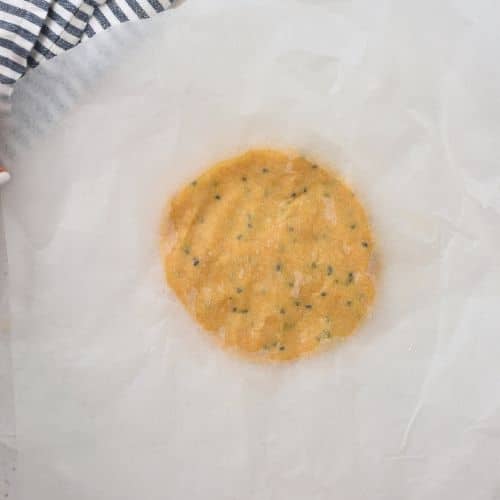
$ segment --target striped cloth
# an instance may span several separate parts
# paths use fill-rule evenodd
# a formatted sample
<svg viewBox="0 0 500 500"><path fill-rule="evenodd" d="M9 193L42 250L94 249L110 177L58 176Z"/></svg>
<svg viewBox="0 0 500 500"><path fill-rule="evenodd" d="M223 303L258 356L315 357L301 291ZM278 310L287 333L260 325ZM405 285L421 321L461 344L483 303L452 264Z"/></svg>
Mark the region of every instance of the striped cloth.
<svg viewBox="0 0 500 500"><path fill-rule="evenodd" d="M81 42L114 25L131 20L145 19L163 11L175 2L173 0L0 0L0 112L10 110L10 98L15 82L25 74L28 69L36 66L45 59L50 59L62 52L72 48Z"/></svg>

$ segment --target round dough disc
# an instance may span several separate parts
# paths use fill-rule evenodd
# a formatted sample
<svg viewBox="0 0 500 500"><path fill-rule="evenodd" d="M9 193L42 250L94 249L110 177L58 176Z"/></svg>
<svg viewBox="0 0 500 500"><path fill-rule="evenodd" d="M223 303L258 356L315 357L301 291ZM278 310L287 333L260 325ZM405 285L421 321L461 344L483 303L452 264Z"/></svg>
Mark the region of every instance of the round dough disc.
<svg viewBox="0 0 500 500"><path fill-rule="evenodd" d="M206 331L213 332L222 345L265 360L285 360L292 359L331 344L333 340L350 335L364 318L374 299L374 278L370 270L374 242L367 217L361 204L349 187L337 176L300 156L293 156L273 150L252 150L243 155L217 164L181 190L172 200L162 229L162 247L167 281L180 300Z"/></svg>

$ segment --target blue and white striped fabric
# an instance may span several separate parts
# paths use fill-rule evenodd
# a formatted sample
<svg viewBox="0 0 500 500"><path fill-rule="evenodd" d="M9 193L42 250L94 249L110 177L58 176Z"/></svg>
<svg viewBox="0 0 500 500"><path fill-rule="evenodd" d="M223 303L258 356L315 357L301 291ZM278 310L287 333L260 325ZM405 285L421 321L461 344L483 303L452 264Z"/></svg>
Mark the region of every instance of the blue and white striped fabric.
<svg viewBox="0 0 500 500"><path fill-rule="evenodd" d="M62 52L72 48L82 41L114 25L131 20L145 19L163 11L175 2L173 0L0 0L0 112L9 110L14 83L25 74L28 69L37 66L42 60L52 58Z"/></svg>

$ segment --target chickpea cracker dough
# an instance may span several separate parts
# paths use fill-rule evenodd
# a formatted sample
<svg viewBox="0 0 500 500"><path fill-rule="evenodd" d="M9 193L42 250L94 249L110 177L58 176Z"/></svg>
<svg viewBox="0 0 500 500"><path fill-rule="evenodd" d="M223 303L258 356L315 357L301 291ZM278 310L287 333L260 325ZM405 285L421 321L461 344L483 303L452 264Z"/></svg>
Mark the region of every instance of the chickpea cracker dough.
<svg viewBox="0 0 500 500"><path fill-rule="evenodd" d="M332 344L332 340L349 336L365 317L374 299L374 277L370 271L374 240L365 211L351 190L339 177L302 157L271 150L252 150L240 156L217 164L181 190L173 199L162 226L162 249L167 282L195 319L225 346L264 360L290 360Z"/></svg>

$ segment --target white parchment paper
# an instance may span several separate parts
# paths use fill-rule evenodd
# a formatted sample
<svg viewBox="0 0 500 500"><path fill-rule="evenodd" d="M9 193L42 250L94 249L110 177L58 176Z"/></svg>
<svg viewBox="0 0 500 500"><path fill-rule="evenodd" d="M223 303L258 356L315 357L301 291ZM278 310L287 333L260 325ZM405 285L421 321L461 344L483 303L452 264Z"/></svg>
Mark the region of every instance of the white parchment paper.
<svg viewBox="0 0 500 500"><path fill-rule="evenodd" d="M250 2L189 0L177 9L141 25L138 38L120 61L101 72L79 64L90 84L41 133L33 118L21 133L32 138L12 161L13 180L6 189L3 203L8 251L18 461L14 492L20 500L237 499L500 499L500 139L499 6L488 1L265 1ZM254 365L220 350L196 326L166 288L157 247L158 220L166 199L205 166L251 146L293 147L339 170L351 183L372 216L383 265L374 315L360 331L338 348L307 360L274 366ZM90 50L105 53L108 42L132 29L124 25L47 64L60 82L73 77L62 71L85 60ZM40 69L20 84L17 101L32 85L45 89L48 103L52 87ZM36 105L22 112L35 116Z"/></svg>

